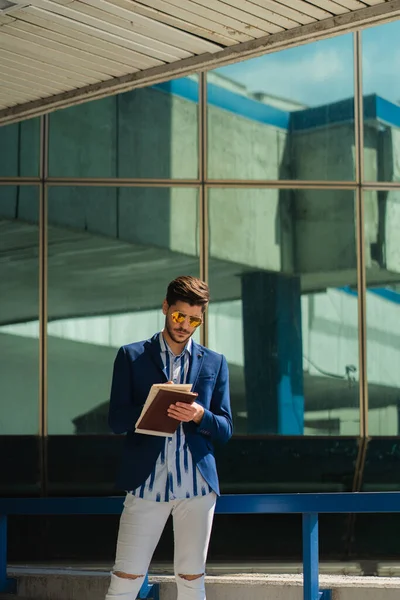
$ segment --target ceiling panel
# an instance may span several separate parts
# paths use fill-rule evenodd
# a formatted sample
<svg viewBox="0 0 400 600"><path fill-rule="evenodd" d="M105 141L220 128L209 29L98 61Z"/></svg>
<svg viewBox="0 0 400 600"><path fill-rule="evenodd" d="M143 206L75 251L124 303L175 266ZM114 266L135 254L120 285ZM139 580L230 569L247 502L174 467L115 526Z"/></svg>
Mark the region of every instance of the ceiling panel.
<svg viewBox="0 0 400 600"><path fill-rule="evenodd" d="M27 13L20 17L18 23L20 28L24 29L30 25L37 25L40 29L43 37L70 45L93 54L109 59L127 67L129 72L139 70L137 55L129 50L105 40L92 36L89 37L75 28L70 27L38 17L34 14Z"/></svg>
<svg viewBox="0 0 400 600"><path fill-rule="evenodd" d="M70 36L85 40L89 43L97 45L99 43L106 42L113 48L114 52L125 56L129 56L132 61L132 66L142 70L152 67L165 64L164 62L153 57L150 57L139 52L130 44L129 35L127 39L122 37L101 29L97 29L80 21L69 19L68 17L54 13L47 12L37 7L29 7L17 14L19 19L31 21L32 17L46 20L46 23L41 25L44 29L49 29L52 31L57 31L56 25L60 26L68 31Z"/></svg>
<svg viewBox="0 0 400 600"><path fill-rule="evenodd" d="M339 3L332 0L319 0L314 2L309 2L316 7L321 8L330 13L334 15L342 14L350 11L348 9Z"/></svg>
<svg viewBox="0 0 400 600"><path fill-rule="evenodd" d="M118 76L122 74L126 71L121 64L107 58L100 56L87 48L83 54L81 49L69 38L58 35L56 40L48 38L47 31L43 31L38 27L17 21L16 23L2 28L2 33L8 33L15 39L19 39L26 42L31 42L34 47L38 46L48 52L54 57L58 57L70 64L74 64L81 65L87 69L92 70L100 76Z"/></svg>
<svg viewBox="0 0 400 600"><path fill-rule="evenodd" d="M239 32L251 38L257 38L268 33L275 33L282 31L282 27L275 25L264 19L262 19L226 3L220 0L207 0L207 2L195 2L192 0L163 0L164 4L168 4L174 7L177 15L179 16L181 10L185 10L193 15L193 19L199 16L209 20L209 27L213 28L217 24L225 28L230 33L236 37L236 33Z"/></svg>
<svg viewBox="0 0 400 600"><path fill-rule="evenodd" d="M109 0L110 3L118 6L127 7L132 13L149 17L179 30L183 30L188 33L192 34L203 41L210 41L218 44L215 50L216 51L228 45L234 44L235 40L229 36L227 30L220 35L211 30L207 23L203 26L197 25L184 18L179 18L175 15L175 11L169 6L163 4L162 0L158 1L158 8L151 5L153 3L146 3L142 0L139 2L135 0Z"/></svg>
<svg viewBox="0 0 400 600"><path fill-rule="evenodd" d="M311 16L317 20L322 20L331 16L333 14L329 11L325 11L321 4L313 2L305 2L302 0L289 0L285 3L292 9L305 14ZM279 4L283 4L285 2L279 2Z"/></svg>
<svg viewBox="0 0 400 600"><path fill-rule="evenodd" d="M19 120L73 104L169 79L290 46L400 17L400 0L25 0L11 0L15 5L0 12L0 124Z"/></svg>
<svg viewBox="0 0 400 600"><path fill-rule="evenodd" d="M279 25L283 29L289 29L293 27L296 27L306 22L311 22L315 19L308 17L299 18L301 13L293 13L290 9L282 12L287 14L283 14L275 10L271 10L271 2L261 2L257 4L249 0L226 0L225 4L232 7L239 8L243 11L256 16L261 20ZM288 14L292 15L289 18Z"/></svg>

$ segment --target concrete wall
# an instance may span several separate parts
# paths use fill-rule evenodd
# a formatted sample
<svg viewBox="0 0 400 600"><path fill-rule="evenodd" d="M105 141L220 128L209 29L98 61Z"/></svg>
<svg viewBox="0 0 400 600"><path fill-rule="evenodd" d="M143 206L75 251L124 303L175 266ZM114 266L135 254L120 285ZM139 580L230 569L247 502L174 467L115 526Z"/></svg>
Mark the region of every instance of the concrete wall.
<svg viewBox="0 0 400 600"><path fill-rule="evenodd" d="M198 228L198 191L194 188L106 188L58 187L50 189L49 200L49 222L54 226L61 226L103 235L131 243L164 248L172 251L195 256L199 256L199 241L196 232Z"/></svg>
<svg viewBox="0 0 400 600"><path fill-rule="evenodd" d="M354 122L335 125L328 125L303 131L292 131L290 138L291 178L310 181L317 180L350 181L355 179L355 154L354 145L355 141Z"/></svg>
<svg viewBox="0 0 400 600"><path fill-rule="evenodd" d="M353 278L356 270L356 238L355 215L355 200L353 192L326 190L299 190L293 197L293 223L295 239L293 254L297 274L318 273L321 289L328 284L329 273L347 269L353 271ZM343 285L348 284L347 277L343 277Z"/></svg>
<svg viewBox="0 0 400 600"><path fill-rule="evenodd" d="M263 179L272 180L287 178L287 172L288 166L285 162L285 154L288 135L287 131L239 116L227 111L211 106L208 110L208 151L209 159L208 178L213 179L242 179L259 180Z"/></svg>
<svg viewBox="0 0 400 600"><path fill-rule="evenodd" d="M197 164L198 142L197 107L195 103L155 89L141 89L52 113L50 117L50 140L49 171L52 176L75 177L128 177L151 178L196 178L198 174Z"/></svg>
<svg viewBox="0 0 400 600"><path fill-rule="evenodd" d="M7 177L39 177L40 133L40 119L36 118L20 122L16 124L0 127L0 147L1 151L0 172L0 176Z"/></svg>
<svg viewBox="0 0 400 600"><path fill-rule="evenodd" d="M210 257L236 263L244 267L278 271L282 269L281 247L283 238L281 231L285 222L285 216L281 215L280 198L279 190L250 189L211 189L209 193L210 237Z"/></svg>
<svg viewBox="0 0 400 600"><path fill-rule="evenodd" d="M400 245L399 241L400 235L400 191L395 190L388 193L387 196L385 209L385 253L386 263L385 265L387 270L396 273L400 273Z"/></svg>
<svg viewBox="0 0 400 600"><path fill-rule="evenodd" d="M375 181L379 180L379 171L382 161L378 160L380 153L381 146L380 141L379 128L377 123L373 121L366 122L364 129L364 173L366 181Z"/></svg>

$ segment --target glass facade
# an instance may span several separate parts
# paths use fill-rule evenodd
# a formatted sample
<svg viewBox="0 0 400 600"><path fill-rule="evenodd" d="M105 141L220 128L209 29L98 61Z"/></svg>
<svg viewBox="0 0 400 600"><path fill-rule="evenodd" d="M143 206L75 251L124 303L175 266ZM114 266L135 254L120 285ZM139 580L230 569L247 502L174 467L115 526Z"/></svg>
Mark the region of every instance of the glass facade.
<svg viewBox="0 0 400 600"><path fill-rule="evenodd" d="M0 177L10 177L14 178L25 177L39 177L40 169L40 119L36 118L5 126L0 127L0 146L1 150L0 173Z"/></svg>
<svg viewBox="0 0 400 600"><path fill-rule="evenodd" d="M3 283L0 298L0 309L1 321L0 330L1 352L1 404L0 435L37 435L39 431L39 248L39 188L31 186L1 186L0 194L0 279Z"/></svg>
<svg viewBox="0 0 400 600"><path fill-rule="evenodd" d="M150 88L142 88L52 113L49 117L49 175L56 177L171 179L198 179L198 76L193 76L155 85Z"/></svg>
<svg viewBox="0 0 400 600"><path fill-rule="evenodd" d="M48 351L48 435L95 434L108 434L107 414L110 382L110 367L120 346L134 340L147 339L163 327L163 316L160 310L160 300L165 293L165 280L173 279L176 272L184 272L195 276L199 276L198 211L198 192L197 188L81 187L50 187L48 197Z"/></svg>
<svg viewBox="0 0 400 600"><path fill-rule="evenodd" d="M41 410L39 381L41 376L41 368L39 338L39 264L40 244L39 221L39 186L0 186L0 353L2 358L0 364L0 452L3 457L2 476L0 480L0 494L37 494L43 481L40 445L43 439L39 437L41 430Z"/></svg>
<svg viewBox="0 0 400 600"><path fill-rule="evenodd" d="M0 299L0 336L3 346L0 385L0 451L13 457L0 484L5 493L111 494L122 438L110 434L106 421L113 359L120 344L148 337L163 326L161 306L168 281L181 274L199 275L210 283L212 302L198 340L228 357L236 434L228 446L217 450L222 492L347 491L400 488L390 474L400 446L398 353L400 347L399 310L400 276L400 185L397 175L396 138L400 125L400 96L395 77L395 54L384 50L388 39L396 44L399 21L371 29L289 49L200 74L57 111L48 116L0 128L0 273L3 284ZM342 537L352 536L344 521Z"/></svg>
<svg viewBox="0 0 400 600"><path fill-rule="evenodd" d="M354 80L353 37L349 34L269 54L212 71L207 77L208 117L208 174L211 179L264 180L337 180L349 181L355 179Z"/></svg>
<svg viewBox="0 0 400 600"><path fill-rule="evenodd" d="M209 343L211 348L225 354L230 366L232 402L236 434L318 435L359 435L359 381L357 315L357 295L350 292L350 287L357 289L355 202L354 192L345 190L239 189L214 188L209 190L209 279L214 301L210 307Z"/></svg>
<svg viewBox="0 0 400 600"><path fill-rule="evenodd" d="M362 70L364 121L363 133L364 137L364 168L366 181L381 181L398 182L400 178L399 163L400 151L398 142L400 133L399 100L399 91L395 75L397 66L397 52L398 38L400 31L400 21L395 21L381 26L367 29L362 33ZM380 70L375 67L378 63L382 64Z"/></svg>
<svg viewBox="0 0 400 600"><path fill-rule="evenodd" d="M398 365L400 356L400 246L399 242L400 212L399 191L394 189L389 191L367 191L364 197L366 219L365 228L366 278L367 369L369 404L369 433L375 436L399 436L399 390L400 386Z"/></svg>

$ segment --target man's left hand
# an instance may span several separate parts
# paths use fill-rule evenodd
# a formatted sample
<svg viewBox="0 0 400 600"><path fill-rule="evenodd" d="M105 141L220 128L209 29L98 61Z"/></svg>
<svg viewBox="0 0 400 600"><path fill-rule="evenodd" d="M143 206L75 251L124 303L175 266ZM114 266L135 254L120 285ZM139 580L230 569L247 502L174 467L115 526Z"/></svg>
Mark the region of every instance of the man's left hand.
<svg viewBox="0 0 400 600"><path fill-rule="evenodd" d="M195 402L191 404L181 403L183 402L178 402L175 404L170 404L168 411L168 416L183 422L188 422L193 421L198 424L200 423L203 417L204 413L204 408L199 404Z"/></svg>

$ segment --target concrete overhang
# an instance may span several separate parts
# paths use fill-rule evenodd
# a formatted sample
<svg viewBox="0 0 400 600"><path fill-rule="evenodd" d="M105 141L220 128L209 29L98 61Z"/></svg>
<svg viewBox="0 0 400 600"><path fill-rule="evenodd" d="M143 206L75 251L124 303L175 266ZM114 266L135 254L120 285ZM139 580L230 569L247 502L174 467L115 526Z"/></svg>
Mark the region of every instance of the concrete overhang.
<svg viewBox="0 0 400 600"><path fill-rule="evenodd" d="M83 102L231 63L246 58L400 18L400 0L193 0L0 0L0 124L10 123Z"/></svg>

